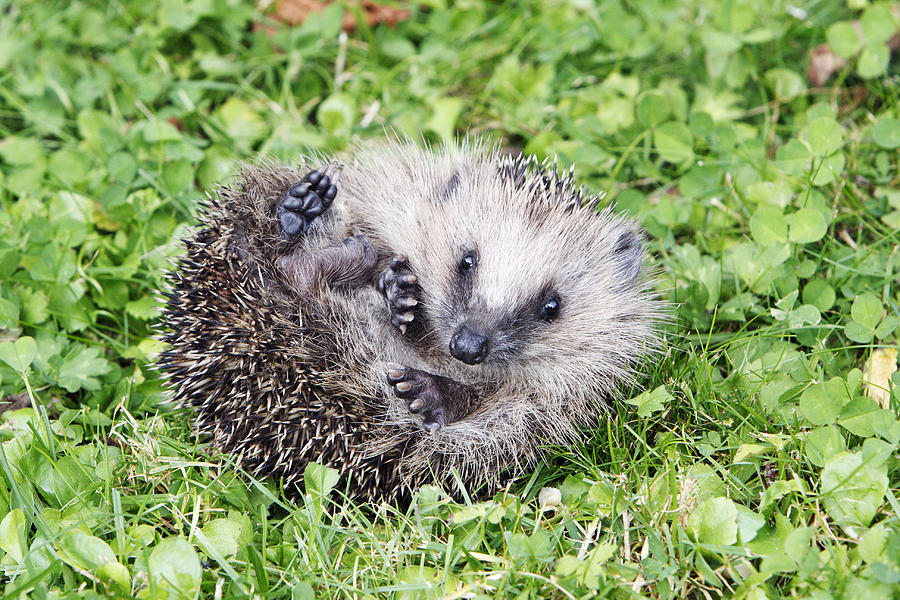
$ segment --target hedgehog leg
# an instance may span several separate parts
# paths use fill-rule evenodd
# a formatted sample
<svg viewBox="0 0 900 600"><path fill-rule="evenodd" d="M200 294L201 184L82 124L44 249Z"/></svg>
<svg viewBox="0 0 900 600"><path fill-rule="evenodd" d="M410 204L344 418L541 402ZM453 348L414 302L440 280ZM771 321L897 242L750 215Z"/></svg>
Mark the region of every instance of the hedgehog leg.
<svg viewBox="0 0 900 600"><path fill-rule="evenodd" d="M291 186L278 201L276 207L276 215L281 235L287 239L292 240L303 234L308 228L313 219L317 217L327 210L336 196L337 188L331 181L329 175L313 169L303 180Z"/></svg>
<svg viewBox="0 0 900 600"><path fill-rule="evenodd" d="M334 287L358 287L369 283L373 278L377 261L377 251L364 235L345 238L343 244L310 251L301 248L292 253L278 259L278 264L282 272L295 290L301 293L314 291L321 283Z"/></svg>
<svg viewBox="0 0 900 600"><path fill-rule="evenodd" d="M409 266L407 258L403 255L397 255L392 258L389 266L379 276L376 285L378 291L384 296L391 314L391 322L394 327L398 328L401 334L406 334L408 326L414 319L413 309L418 303L416 297L418 289L416 276L412 272Z"/></svg>
<svg viewBox="0 0 900 600"><path fill-rule="evenodd" d="M392 364L386 380L393 386L394 394L407 401L410 412L423 416L423 425L427 432L433 433L444 426L460 420L468 414L471 406L475 405L478 393L471 387L443 377L408 367Z"/></svg>

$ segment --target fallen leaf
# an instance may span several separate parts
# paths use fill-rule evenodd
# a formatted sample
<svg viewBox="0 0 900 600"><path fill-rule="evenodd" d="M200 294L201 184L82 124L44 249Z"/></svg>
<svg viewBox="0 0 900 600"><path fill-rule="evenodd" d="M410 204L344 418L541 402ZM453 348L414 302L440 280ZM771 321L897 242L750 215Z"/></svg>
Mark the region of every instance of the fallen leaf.
<svg viewBox="0 0 900 600"><path fill-rule="evenodd" d="M846 60L832 52L827 43L822 43L815 47L811 52L809 64L806 75L807 80L811 87L821 87L834 75L836 71L842 68L846 65Z"/></svg>
<svg viewBox="0 0 900 600"><path fill-rule="evenodd" d="M822 43L811 50L809 65L807 71L807 80L811 87L821 87L839 70L846 65L846 60L833 52L828 43ZM884 42L890 52L897 51L900 47L900 32ZM860 37L865 37L861 22L858 18L850 23ZM895 18L900 17L900 5L894 5L890 9Z"/></svg>
<svg viewBox="0 0 900 600"><path fill-rule="evenodd" d="M167 119L168 122L175 127L180 131L183 131L184 127L182 121L173 116Z"/></svg>
<svg viewBox="0 0 900 600"><path fill-rule="evenodd" d="M892 374L898 370L898 348L878 348L873 351L871 357L867 360L864 371L864 378L866 394L875 401L883 408L889 408L890 398L890 381Z"/></svg>
<svg viewBox="0 0 900 600"><path fill-rule="evenodd" d="M21 393L8 396L1 401L0 402L0 417L4 412L25 408L31 406L31 402L29 396L25 393Z"/></svg>
<svg viewBox="0 0 900 600"><path fill-rule="evenodd" d="M301 25L309 13L322 11L327 6L334 2L329 0L281 0L276 3L274 18L277 20L290 25ZM371 28L378 23L384 23L390 26L395 26L398 22L408 19L410 15L410 10L376 3L369 0L363 0L359 3L365 14L367 25ZM356 27L356 17L352 11L345 11L342 27L345 32L352 32Z"/></svg>

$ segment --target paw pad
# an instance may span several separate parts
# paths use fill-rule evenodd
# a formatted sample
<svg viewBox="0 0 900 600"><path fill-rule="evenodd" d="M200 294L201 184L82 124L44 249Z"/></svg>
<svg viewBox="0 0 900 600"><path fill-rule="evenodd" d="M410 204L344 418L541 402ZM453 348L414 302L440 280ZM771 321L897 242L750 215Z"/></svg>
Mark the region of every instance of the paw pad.
<svg viewBox="0 0 900 600"><path fill-rule="evenodd" d="M332 182L328 174L315 170L306 175L303 180L291 186L280 199L276 207L276 216L282 236L288 239L293 239L304 233L308 228L313 219L325 212L329 208L337 193L337 187Z"/></svg>

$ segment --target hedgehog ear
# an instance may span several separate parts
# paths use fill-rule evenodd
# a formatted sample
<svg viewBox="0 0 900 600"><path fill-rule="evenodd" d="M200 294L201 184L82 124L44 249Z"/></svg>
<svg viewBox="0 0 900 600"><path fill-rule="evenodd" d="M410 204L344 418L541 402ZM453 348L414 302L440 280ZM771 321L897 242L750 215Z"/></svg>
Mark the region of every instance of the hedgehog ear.
<svg viewBox="0 0 900 600"><path fill-rule="evenodd" d="M621 233L616 241L613 251L613 259L616 263L622 280L629 285L635 282L640 274L644 253L642 244L638 235L631 231L626 231Z"/></svg>

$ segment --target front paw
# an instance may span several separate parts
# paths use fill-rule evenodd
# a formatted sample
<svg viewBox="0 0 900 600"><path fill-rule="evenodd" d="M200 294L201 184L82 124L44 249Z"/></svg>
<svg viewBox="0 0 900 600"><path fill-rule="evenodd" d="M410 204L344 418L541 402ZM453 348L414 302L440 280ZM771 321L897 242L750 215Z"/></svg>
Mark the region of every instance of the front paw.
<svg viewBox="0 0 900 600"><path fill-rule="evenodd" d="M288 240L293 240L305 232L313 220L327 210L336 196L337 189L327 174L314 170L305 176L303 180L291 186L276 204L276 215L281 235Z"/></svg>
<svg viewBox="0 0 900 600"><path fill-rule="evenodd" d="M391 322L402 334L406 333L408 326L414 319L415 315L413 310L418 303L416 296L418 291L417 278L410 269L407 259L404 255L396 255L391 260L390 266L382 272L378 279L376 287L385 298L391 314Z"/></svg>
<svg viewBox="0 0 900 600"><path fill-rule="evenodd" d="M440 388L433 376L423 371L395 364L391 364L387 377L388 382L392 385L395 395L402 399L406 400L410 412L421 415L423 419L423 425L426 431L433 433L437 431L448 422L449 410Z"/></svg>

